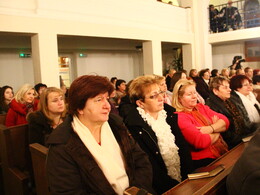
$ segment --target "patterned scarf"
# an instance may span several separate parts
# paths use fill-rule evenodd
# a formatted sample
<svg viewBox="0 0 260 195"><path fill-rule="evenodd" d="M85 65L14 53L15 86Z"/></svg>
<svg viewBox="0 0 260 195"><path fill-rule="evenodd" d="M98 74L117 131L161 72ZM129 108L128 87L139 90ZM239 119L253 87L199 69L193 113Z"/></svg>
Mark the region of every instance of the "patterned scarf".
<svg viewBox="0 0 260 195"><path fill-rule="evenodd" d="M228 110L231 113L235 128L235 133L237 134L241 134L244 128L245 128L245 124L243 118L240 113L236 106L228 99L229 100L224 101L225 106Z"/></svg>

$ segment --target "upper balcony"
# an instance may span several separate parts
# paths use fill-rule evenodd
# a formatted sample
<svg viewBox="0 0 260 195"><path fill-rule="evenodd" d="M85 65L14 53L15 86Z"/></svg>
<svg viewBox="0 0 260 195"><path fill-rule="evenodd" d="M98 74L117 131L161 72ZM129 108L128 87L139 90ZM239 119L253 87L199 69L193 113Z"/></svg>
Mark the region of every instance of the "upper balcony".
<svg viewBox="0 0 260 195"><path fill-rule="evenodd" d="M243 41L253 39L259 39L260 29L260 6L258 1L248 1L243 0L239 1L233 1L232 4L228 4L215 5L214 8L209 8L209 33L210 31L209 39L209 43L216 44L237 41Z"/></svg>

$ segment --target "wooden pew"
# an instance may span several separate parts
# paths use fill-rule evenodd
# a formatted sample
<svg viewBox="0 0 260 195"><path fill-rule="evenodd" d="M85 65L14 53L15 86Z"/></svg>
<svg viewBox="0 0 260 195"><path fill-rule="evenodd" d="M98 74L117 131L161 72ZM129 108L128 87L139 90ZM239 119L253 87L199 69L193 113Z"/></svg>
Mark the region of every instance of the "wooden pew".
<svg viewBox="0 0 260 195"><path fill-rule="evenodd" d="M28 141L28 126L27 124L21 125L10 127L6 127L2 125L0 127L0 145L2 161L2 169L3 173L5 194L8 195L21 195L25 194L26 195L30 194L30 173L32 172Z"/></svg>
<svg viewBox="0 0 260 195"><path fill-rule="evenodd" d="M209 194L216 194L223 195L227 194L226 187L226 180L227 176L231 171L234 165L244 150L247 145L247 143L242 143L237 146L219 158L217 159L212 163L209 165L218 165L222 164L226 167L225 168L224 170L214 177L200 179L192 180L187 179L182 182L173 188L163 194L164 195L178 195L183 194L188 195L192 194L196 195Z"/></svg>
<svg viewBox="0 0 260 195"><path fill-rule="evenodd" d="M36 184L36 189L37 195L50 195L49 189L48 186L48 182L46 172L46 161L48 150L48 148L37 143L35 143L29 145L30 149L33 167L35 184Z"/></svg>
<svg viewBox="0 0 260 195"><path fill-rule="evenodd" d="M0 124L5 125L6 114L0 114Z"/></svg>

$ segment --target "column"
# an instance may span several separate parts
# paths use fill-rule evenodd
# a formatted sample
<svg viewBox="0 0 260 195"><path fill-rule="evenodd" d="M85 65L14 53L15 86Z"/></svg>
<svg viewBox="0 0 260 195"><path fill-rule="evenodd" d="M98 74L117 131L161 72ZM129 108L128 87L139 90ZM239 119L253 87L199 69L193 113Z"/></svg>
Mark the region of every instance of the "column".
<svg viewBox="0 0 260 195"><path fill-rule="evenodd" d="M32 36L31 38L32 50L32 54L34 70L34 77L35 83L37 83L41 82L45 84L49 87L60 87L59 76L58 57L57 36L57 35L53 33L43 32L45 33L40 33Z"/></svg>
<svg viewBox="0 0 260 195"><path fill-rule="evenodd" d="M190 50L192 61L191 59L192 64L192 68L195 68L199 70L204 68L208 68L212 69L212 48L211 44L208 43L209 27L209 19L208 12L209 0L182 0L181 2L181 6L185 7L190 6L192 10L191 13L192 30L194 33L194 37L193 42L191 46L187 46L187 45L182 48L184 49L183 53ZM190 60L186 61L185 63L184 61L184 67L186 68L185 64Z"/></svg>
<svg viewBox="0 0 260 195"><path fill-rule="evenodd" d="M145 75L152 74L162 75L162 56L161 45L161 41L153 41L155 40L151 41L143 42L143 55L144 73Z"/></svg>

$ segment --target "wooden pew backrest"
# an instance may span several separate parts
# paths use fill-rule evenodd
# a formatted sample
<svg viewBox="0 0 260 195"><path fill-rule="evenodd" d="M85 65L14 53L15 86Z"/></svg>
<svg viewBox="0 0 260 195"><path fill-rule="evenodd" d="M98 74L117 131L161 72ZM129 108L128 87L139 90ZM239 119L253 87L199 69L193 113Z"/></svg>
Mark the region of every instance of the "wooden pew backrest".
<svg viewBox="0 0 260 195"><path fill-rule="evenodd" d="M3 145L2 150L3 154L2 155L3 159L2 160L4 164L8 165L8 167L15 167L21 170L27 169L28 165L28 160L30 160L29 146L28 141L28 125L26 124L24 125L20 125L6 128L2 129L1 135L2 133L2 138L1 140Z"/></svg>
<svg viewBox="0 0 260 195"><path fill-rule="evenodd" d="M10 195L17 194L29 194L29 187L30 175L32 172L31 159L29 151L28 136L28 125L26 124L24 125L20 125L11 127L7 127L3 125L0 125L0 145L2 165L4 180L4 186L6 194Z"/></svg>
<svg viewBox="0 0 260 195"><path fill-rule="evenodd" d="M36 143L29 145L30 149L33 167L35 184L36 184L36 189L37 195L50 195L49 189L48 186L48 182L46 172L46 161L48 150L48 148L40 144Z"/></svg>
<svg viewBox="0 0 260 195"><path fill-rule="evenodd" d="M0 124L5 125L6 114L0 114Z"/></svg>

